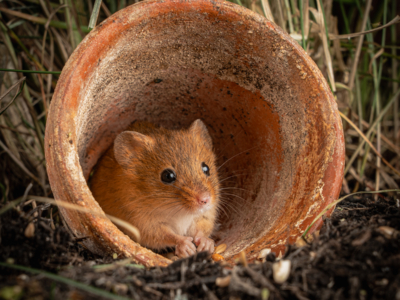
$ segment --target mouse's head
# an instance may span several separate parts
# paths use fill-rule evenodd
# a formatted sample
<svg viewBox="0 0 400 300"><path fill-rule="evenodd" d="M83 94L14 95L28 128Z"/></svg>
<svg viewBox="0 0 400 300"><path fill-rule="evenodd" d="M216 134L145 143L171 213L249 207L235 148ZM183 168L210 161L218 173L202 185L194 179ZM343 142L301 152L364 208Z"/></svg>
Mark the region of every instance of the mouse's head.
<svg viewBox="0 0 400 300"><path fill-rule="evenodd" d="M135 190L135 195L141 197L145 203L151 202L154 208L153 212L170 211L175 214L182 213L202 214L208 210L217 208L219 201L219 183L216 165L216 158L213 152L212 140L206 127L202 121L198 119L192 123L189 129L176 131L153 127L141 130L143 133L132 131L122 132L116 139L114 143L114 155L116 160L124 170L125 175L133 177L131 183Z"/></svg>

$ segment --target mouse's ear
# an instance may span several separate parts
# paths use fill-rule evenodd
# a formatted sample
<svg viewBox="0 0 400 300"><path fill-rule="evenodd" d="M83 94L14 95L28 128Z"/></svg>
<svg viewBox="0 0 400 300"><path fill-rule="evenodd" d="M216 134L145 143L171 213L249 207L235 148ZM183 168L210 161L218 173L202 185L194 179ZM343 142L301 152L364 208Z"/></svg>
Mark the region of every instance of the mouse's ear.
<svg viewBox="0 0 400 300"><path fill-rule="evenodd" d="M212 148L212 140L210 135L205 124L200 119L196 119L191 125L188 131L200 137L208 147Z"/></svg>
<svg viewBox="0 0 400 300"><path fill-rule="evenodd" d="M154 144L154 140L150 137L137 132L131 131L125 131L118 135L114 142L114 156L116 160L123 168L127 168L131 165L132 159L134 159L145 149L150 147Z"/></svg>

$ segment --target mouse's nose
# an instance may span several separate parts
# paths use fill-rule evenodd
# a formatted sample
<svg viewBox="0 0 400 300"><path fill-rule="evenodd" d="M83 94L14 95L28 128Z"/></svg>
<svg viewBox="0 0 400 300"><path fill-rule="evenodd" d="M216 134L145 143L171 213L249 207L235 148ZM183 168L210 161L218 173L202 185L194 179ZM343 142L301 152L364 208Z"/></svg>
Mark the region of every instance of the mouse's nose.
<svg viewBox="0 0 400 300"><path fill-rule="evenodd" d="M198 195L197 200L199 204L200 205L206 205L210 203L211 201L211 197L210 193L206 192L207 193L203 193L199 195Z"/></svg>

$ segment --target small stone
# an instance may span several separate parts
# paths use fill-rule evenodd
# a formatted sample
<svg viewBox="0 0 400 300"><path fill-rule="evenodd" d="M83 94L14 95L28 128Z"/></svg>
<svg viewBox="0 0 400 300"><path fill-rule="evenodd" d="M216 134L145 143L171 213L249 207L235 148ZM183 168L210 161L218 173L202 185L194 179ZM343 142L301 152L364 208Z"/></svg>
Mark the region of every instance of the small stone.
<svg viewBox="0 0 400 300"><path fill-rule="evenodd" d="M217 262L220 261L221 261L225 260L223 256L219 254L215 253L213 254L212 255L212 259Z"/></svg>
<svg viewBox="0 0 400 300"><path fill-rule="evenodd" d="M303 237L301 236L296 240L295 245L300 248L307 245L307 244Z"/></svg>
<svg viewBox="0 0 400 300"><path fill-rule="evenodd" d="M219 254L225 251L227 247L227 245L225 244L221 244L219 245L215 248L215 249L214 253Z"/></svg>
<svg viewBox="0 0 400 300"><path fill-rule="evenodd" d="M291 266L291 261L289 260L280 260L272 265L273 275L274 281L279 284L281 284L283 283L289 278Z"/></svg>
<svg viewBox="0 0 400 300"><path fill-rule="evenodd" d="M380 286L384 286L388 285L389 281L387 280L389 279L383 278L382 279L375 282L375 284Z"/></svg>
<svg viewBox="0 0 400 300"><path fill-rule="evenodd" d="M387 226L381 226L376 229L386 238L389 239L395 238L398 234L398 231L391 227Z"/></svg>
<svg viewBox="0 0 400 300"><path fill-rule="evenodd" d="M215 282L218 287L226 287L230 284L231 276L229 275L230 276L222 277L218 277Z"/></svg>
<svg viewBox="0 0 400 300"><path fill-rule="evenodd" d="M126 295L128 291L128 286L126 284L120 283L116 283L115 285L114 283L113 289L114 293L121 295Z"/></svg>
<svg viewBox="0 0 400 300"><path fill-rule="evenodd" d="M35 233L35 227L33 223L31 223L33 222L29 223L27 227L25 229L24 233L25 237L30 238L34 237Z"/></svg>
<svg viewBox="0 0 400 300"><path fill-rule="evenodd" d="M15 262L16 261L12 258L7 258L6 261L7 264L14 264Z"/></svg>

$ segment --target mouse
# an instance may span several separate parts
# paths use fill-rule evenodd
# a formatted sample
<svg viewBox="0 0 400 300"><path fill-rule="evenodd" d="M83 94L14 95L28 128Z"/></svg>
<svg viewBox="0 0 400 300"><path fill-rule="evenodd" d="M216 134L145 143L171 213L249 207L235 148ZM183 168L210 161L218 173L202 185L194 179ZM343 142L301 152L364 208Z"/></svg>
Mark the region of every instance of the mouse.
<svg viewBox="0 0 400 300"><path fill-rule="evenodd" d="M216 164L216 156L213 150L213 142L206 126L201 119L197 119L187 129L173 130L164 128L145 121L136 121L116 137L112 145L99 160L94 170L90 184L92 194L105 213L126 221L138 228L141 234L140 245L155 250L162 250L175 246L175 255L181 258L193 255L197 252L207 251L212 254L214 250L214 240L210 238L215 226L220 201L219 182ZM124 233L134 239L129 232L121 228Z"/></svg>

